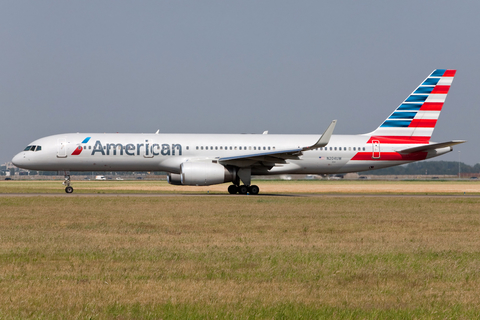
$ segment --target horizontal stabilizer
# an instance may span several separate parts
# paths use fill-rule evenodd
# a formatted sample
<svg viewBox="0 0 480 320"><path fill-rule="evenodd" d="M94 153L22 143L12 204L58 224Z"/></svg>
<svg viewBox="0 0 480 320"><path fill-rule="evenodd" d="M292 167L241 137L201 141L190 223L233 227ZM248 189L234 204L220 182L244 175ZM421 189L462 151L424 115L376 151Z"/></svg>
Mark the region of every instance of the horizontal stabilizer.
<svg viewBox="0 0 480 320"><path fill-rule="evenodd" d="M465 140L454 140L452 141L445 142L439 143L434 143L411 148L409 148L401 150L397 150L398 153L406 154L410 153L419 152L425 152L431 150L442 148L459 144L464 143L467 141Z"/></svg>

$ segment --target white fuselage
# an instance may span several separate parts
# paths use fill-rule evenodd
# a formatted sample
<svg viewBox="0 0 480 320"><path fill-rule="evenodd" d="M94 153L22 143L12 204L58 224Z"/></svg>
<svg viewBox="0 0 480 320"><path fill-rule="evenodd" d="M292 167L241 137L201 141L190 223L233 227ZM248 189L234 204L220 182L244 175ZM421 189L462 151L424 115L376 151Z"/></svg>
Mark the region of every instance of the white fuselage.
<svg viewBox="0 0 480 320"><path fill-rule="evenodd" d="M41 150L19 152L12 161L19 167L27 169L51 171L163 171L173 173L180 173L180 164L191 161L213 161L224 158L248 155L257 155L295 149L314 144L319 135L234 134L120 134L77 133L48 136L32 142L29 146L40 146ZM285 174L326 174L356 172L387 167L434 157L451 151L451 147L416 153L407 157L395 152L400 149L418 146L418 144L405 144L399 145L371 141L371 135L333 135L326 147L302 152L297 159L286 159L284 163L270 164L267 157L262 161L253 162L248 160L230 160L228 164L240 167L250 166L252 175Z"/></svg>

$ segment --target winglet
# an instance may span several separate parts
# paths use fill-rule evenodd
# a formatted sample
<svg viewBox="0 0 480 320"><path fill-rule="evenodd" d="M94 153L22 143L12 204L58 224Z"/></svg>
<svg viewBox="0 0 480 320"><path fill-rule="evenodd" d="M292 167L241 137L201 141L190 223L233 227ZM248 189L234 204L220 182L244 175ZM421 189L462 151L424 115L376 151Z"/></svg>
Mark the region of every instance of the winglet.
<svg viewBox="0 0 480 320"><path fill-rule="evenodd" d="M319 139L314 145L307 147L303 148L302 151L310 150L321 147L325 147L328 144L334 130L337 120L333 120L329 126L322 135Z"/></svg>

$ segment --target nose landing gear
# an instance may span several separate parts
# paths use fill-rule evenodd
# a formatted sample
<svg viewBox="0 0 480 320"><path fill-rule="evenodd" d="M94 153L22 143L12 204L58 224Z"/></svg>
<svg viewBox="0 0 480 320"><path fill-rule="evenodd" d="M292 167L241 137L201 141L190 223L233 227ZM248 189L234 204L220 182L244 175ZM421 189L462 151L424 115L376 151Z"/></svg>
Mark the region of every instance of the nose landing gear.
<svg viewBox="0 0 480 320"><path fill-rule="evenodd" d="M69 172L65 172L64 177L64 182L62 184L66 186L65 188L65 192L68 193L73 193L73 187L71 187L71 181Z"/></svg>

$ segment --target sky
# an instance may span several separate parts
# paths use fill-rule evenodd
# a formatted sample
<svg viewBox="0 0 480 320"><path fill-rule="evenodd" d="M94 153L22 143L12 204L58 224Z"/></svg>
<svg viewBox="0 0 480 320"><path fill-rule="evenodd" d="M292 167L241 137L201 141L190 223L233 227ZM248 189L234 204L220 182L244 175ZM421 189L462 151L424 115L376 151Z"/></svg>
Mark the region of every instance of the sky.
<svg viewBox="0 0 480 320"><path fill-rule="evenodd" d="M322 134L333 119L338 119L335 134L360 134L375 130L405 98L436 68L458 70L431 140L441 142L457 139L468 140L466 144L455 146L454 151L433 160L460 161L472 165L480 162L480 117L479 106L480 36L480 1L283 1L279 0L247 1L26 1L0 1L0 163L7 162L32 141L48 135L73 132L192 133L261 133L266 130L271 134Z"/></svg>

